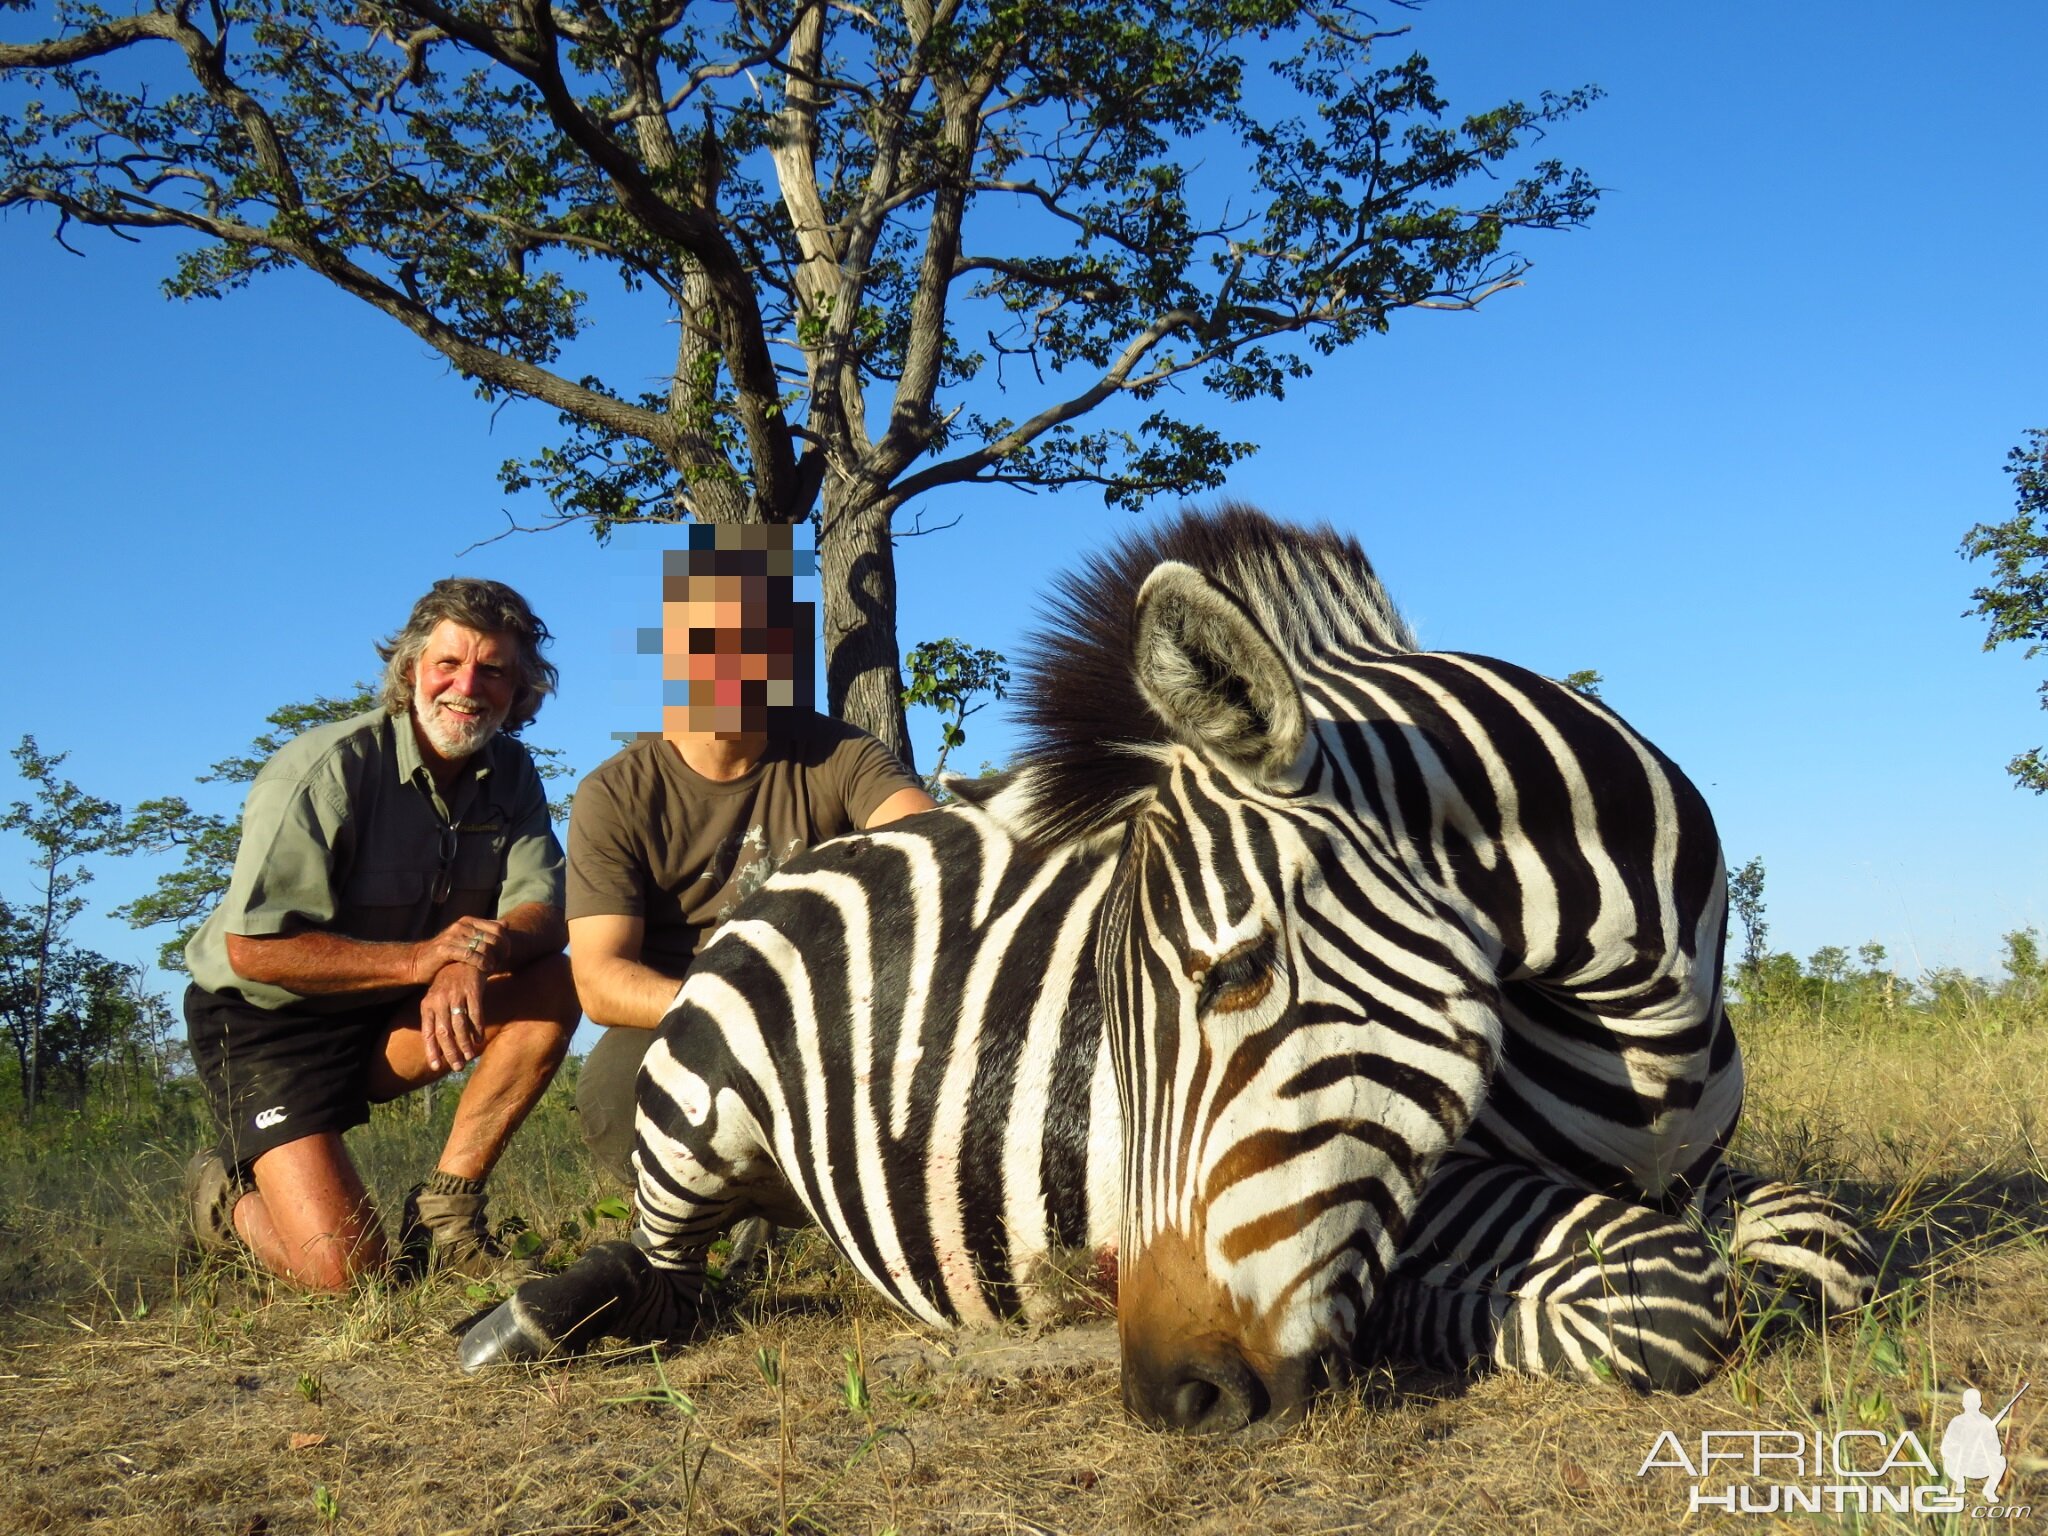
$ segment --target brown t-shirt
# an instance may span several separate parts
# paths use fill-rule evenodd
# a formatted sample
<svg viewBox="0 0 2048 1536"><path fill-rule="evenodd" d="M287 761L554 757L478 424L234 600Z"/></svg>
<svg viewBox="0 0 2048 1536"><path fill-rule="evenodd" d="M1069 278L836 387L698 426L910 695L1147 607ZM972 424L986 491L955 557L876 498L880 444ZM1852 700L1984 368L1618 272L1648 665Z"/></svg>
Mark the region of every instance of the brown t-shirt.
<svg viewBox="0 0 2048 1536"><path fill-rule="evenodd" d="M645 738L624 748L582 780L574 795L568 845L567 918L620 914L645 920L641 963L677 979L731 909L793 855L831 837L861 828L882 802L901 789L922 786L879 741L850 725L807 711L776 732L763 759L743 777L725 783L706 779L686 764L674 747L660 737Z"/></svg>

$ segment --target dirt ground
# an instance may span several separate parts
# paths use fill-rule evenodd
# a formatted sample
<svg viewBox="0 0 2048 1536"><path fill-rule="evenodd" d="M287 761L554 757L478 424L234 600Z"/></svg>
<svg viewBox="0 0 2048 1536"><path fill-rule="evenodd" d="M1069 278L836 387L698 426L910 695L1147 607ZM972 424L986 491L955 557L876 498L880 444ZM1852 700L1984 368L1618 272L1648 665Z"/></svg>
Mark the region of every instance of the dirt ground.
<svg viewBox="0 0 2048 1536"><path fill-rule="evenodd" d="M552 1368L460 1376L449 1328L485 1299L454 1280L327 1301L285 1295L231 1267L200 1265L167 1237L176 1149L152 1148L82 1192L18 1169L0 1214L0 1533L823 1532L1239 1532L2030 1531L2048 1529L2048 1178L2033 1138L2048 1069L2048 1031L1977 1036L1753 1039L1754 1083L1742 1154L1753 1167L1834 1181L1893 1249L1893 1290L1873 1306L1826 1329L1761 1325L1723 1376L1689 1399L1505 1377L1373 1376L1329 1397L1300 1425L1247 1439L1194 1441L1141 1430L1122 1415L1112 1325L959 1338L913 1328L856 1287L817 1238L799 1235L712 1338L662 1359L643 1349ZM1732 1463L1697 1479L1672 1462L1698 1456L1702 1431L1875 1432L1849 1446L1866 1465L1910 1431L1932 1456L1967 1384L1994 1409L2032 1380L2002 1428L2010 1469L2000 1505L2026 1514L1762 1514L1687 1506L1695 1482L1710 1496L1747 1484L1754 1504L1781 1478ZM541 1135L527 1173L500 1179L552 1222L578 1208ZM1932 1482L1901 1463L1878 1482Z"/></svg>

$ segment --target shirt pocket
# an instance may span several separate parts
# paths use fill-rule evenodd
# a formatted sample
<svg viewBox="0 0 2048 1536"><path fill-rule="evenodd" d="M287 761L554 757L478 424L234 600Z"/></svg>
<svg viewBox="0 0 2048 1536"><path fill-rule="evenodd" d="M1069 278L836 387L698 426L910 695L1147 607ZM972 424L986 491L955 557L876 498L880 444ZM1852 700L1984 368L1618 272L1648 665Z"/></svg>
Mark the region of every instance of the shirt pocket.
<svg viewBox="0 0 2048 1536"><path fill-rule="evenodd" d="M505 833L461 833L451 873L449 894L444 910L448 919L458 916L495 916L499 891L503 886L507 841Z"/></svg>
<svg viewBox="0 0 2048 1536"><path fill-rule="evenodd" d="M338 928L348 936L369 941L396 941L417 938L417 917L425 891L425 877L417 869L359 870L346 883L343 894L345 908Z"/></svg>

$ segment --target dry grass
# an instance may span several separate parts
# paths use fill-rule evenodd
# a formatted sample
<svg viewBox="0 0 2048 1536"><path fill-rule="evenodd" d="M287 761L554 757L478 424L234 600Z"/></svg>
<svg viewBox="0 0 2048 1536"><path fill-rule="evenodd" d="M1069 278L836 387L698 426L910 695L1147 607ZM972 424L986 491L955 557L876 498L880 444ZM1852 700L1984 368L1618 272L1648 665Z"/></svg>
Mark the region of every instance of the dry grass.
<svg viewBox="0 0 2048 1536"><path fill-rule="evenodd" d="M2011 1019L1883 1029L1759 1023L1747 1030L1753 1083L1740 1153L1750 1166L1836 1185L1894 1248L1892 1294L1827 1331L1760 1326L1725 1376L1693 1398L1644 1397L1557 1382L1377 1376L1329 1399L1299 1427L1239 1443L1195 1442L1143 1432L1122 1417L1111 1337L1100 1327L1034 1340L923 1335L861 1292L817 1241L800 1239L707 1343L660 1361L644 1350L558 1369L460 1378L447 1328L478 1304L457 1281L328 1301L290 1297L233 1268L196 1266L169 1238L181 1140L9 1159L0 1184L0 1531L180 1533L1118 1531L1607 1532L1793 1529L1778 1516L1685 1514L1688 1478L1667 1469L1636 1475L1660 1430L1696 1446L1701 1429L1913 1428L1932 1447L1965 1382L2000 1404L2023 1378L2048 1376L2048 1171L2035 1140L2036 1103L2048 1077L2048 1026ZM524 1212L543 1231L583 1217L592 1192L559 1099L524 1134L496 1185L495 1210ZM375 1188L393 1198L432 1154L434 1128L397 1113L356 1134ZM2012 1500L2048 1504L2041 1390L2023 1397L2006 1434ZM1797 1523L1863 1531L2040 1529L2043 1522L1826 1515Z"/></svg>

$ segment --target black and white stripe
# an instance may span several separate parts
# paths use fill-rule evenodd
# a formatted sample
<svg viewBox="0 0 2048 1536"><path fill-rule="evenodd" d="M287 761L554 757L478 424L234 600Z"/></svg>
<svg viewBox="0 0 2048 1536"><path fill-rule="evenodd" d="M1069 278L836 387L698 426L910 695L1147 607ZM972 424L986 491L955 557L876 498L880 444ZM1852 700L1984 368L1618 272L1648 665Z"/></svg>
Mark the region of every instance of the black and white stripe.
<svg viewBox="0 0 2048 1536"><path fill-rule="evenodd" d="M1851 1223L1811 1191L1738 1188L1721 1159L1741 1105L1741 1061L1719 1000L1726 885L1710 815L1686 779L1610 711L1526 670L1486 658L1417 651L1356 545L1233 509L1136 538L1068 581L1025 694L1033 745L1018 769L959 807L816 849L769 881L698 960L647 1062L640 1105L640 1254L602 1260L646 1280L592 1302L570 1274L526 1289L464 1349L469 1363L610 1331L657 1337L685 1331L708 1244L740 1214L816 1220L871 1283L912 1315L945 1325L1055 1313L1075 1274L1117 1276L1128 1402L1149 1420L1222 1428L1292 1404L1364 1353L1590 1374L1676 1388L1704 1379L1727 1346L1730 1257L1797 1271L1837 1307L1868 1294L1872 1265Z"/></svg>

